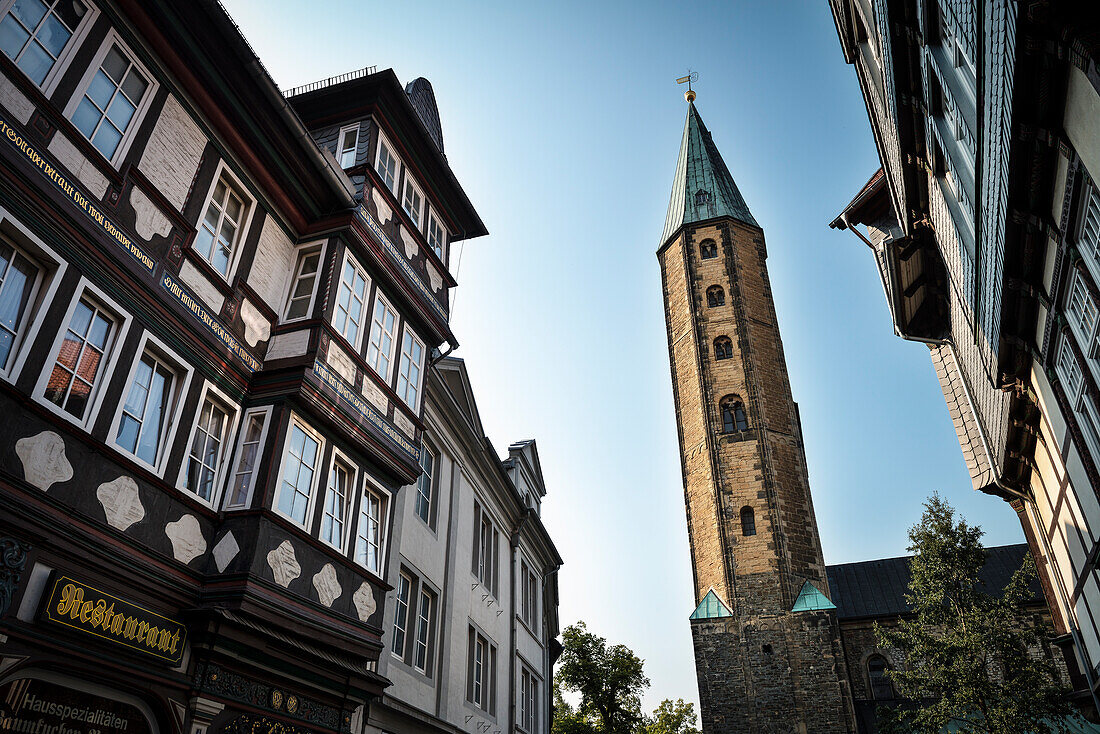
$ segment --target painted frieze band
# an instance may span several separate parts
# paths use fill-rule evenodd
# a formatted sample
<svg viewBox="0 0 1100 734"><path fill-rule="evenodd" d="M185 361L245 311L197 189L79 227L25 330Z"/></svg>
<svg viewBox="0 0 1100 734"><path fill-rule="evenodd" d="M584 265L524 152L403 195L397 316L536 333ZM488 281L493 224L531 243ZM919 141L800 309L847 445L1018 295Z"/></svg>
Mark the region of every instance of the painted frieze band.
<svg viewBox="0 0 1100 734"><path fill-rule="evenodd" d="M419 462L419 449L391 425L388 420L338 375L332 371L321 361L315 361L313 371L319 379L337 393L337 394L350 409L364 417L388 437L410 458L415 462Z"/></svg>
<svg viewBox="0 0 1100 734"><path fill-rule="evenodd" d="M414 284L441 319L447 322L447 314L432 291L406 260L403 255L387 236L375 219L364 206L360 205L358 209L358 214L360 218L377 237L393 260L400 266L410 280Z"/></svg>
<svg viewBox="0 0 1100 734"><path fill-rule="evenodd" d="M160 280L164 289L183 306L223 344L236 356L240 359L249 370L254 372L262 368L259 360L245 349L244 345L225 327L209 313L199 300L169 274L165 272Z"/></svg>
<svg viewBox="0 0 1100 734"><path fill-rule="evenodd" d="M64 177L55 165L50 162L5 121L0 118L0 132L34 167L122 249L136 261L147 273L152 274L156 267L156 261L116 225L93 203L93 199L78 189L71 180Z"/></svg>

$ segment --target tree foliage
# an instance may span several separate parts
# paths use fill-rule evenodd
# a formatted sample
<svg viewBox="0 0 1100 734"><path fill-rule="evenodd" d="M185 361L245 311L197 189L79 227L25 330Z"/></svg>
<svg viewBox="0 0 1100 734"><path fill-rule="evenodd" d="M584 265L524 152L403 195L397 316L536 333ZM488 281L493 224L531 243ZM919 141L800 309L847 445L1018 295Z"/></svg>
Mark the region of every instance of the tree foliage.
<svg viewBox="0 0 1100 734"><path fill-rule="evenodd" d="M685 702L681 699L674 700L666 699L660 703L646 723L643 734L699 734L697 727L697 719L693 704Z"/></svg>
<svg viewBox="0 0 1100 734"><path fill-rule="evenodd" d="M582 621L567 627L563 632L563 652L559 662L558 680L563 688L580 694L580 701L576 712L584 722L595 723L602 734L632 734L642 725L641 696L650 683L643 671L643 661L624 645L608 645L605 639L589 631Z"/></svg>
<svg viewBox="0 0 1100 734"><path fill-rule="evenodd" d="M1029 585L1036 571L1028 557L999 597L991 596L983 587L979 577L986 560L980 527L968 525L939 494L927 500L920 523L909 530L912 578L907 599L915 611L914 619L903 619L895 626L875 628L880 646L898 650L905 659L905 669L888 672L900 696L917 705L880 710L883 731L892 734L938 734L950 724L963 733L1032 732L1042 734L1066 731L1062 722L1070 712L1065 693L1049 660L1036 654L1041 642L1037 626L1026 622L1024 603L1030 598Z"/></svg>

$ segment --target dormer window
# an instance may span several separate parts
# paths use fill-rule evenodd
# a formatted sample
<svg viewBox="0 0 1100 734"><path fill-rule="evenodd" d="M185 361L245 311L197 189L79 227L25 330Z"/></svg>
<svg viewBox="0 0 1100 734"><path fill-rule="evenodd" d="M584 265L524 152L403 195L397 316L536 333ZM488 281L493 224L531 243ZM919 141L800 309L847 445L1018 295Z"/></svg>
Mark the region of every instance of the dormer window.
<svg viewBox="0 0 1100 734"><path fill-rule="evenodd" d="M720 286L715 285L708 288L706 292L707 302L709 307L717 307L725 304L724 290Z"/></svg>
<svg viewBox="0 0 1100 734"><path fill-rule="evenodd" d="M696 207L700 207L709 205L712 199L712 194L708 191L700 188L695 195L695 203Z"/></svg>
<svg viewBox="0 0 1100 734"><path fill-rule="evenodd" d="M339 145L338 150L338 159L340 166L344 169L349 169L355 165L359 134L359 126L357 122L355 125L341 129L338 140Z"/></svg>
<svg viewBox="0 0 1100 734"><path fill-rule="evenodd" d="M717 257L717 246L715 240L707 238L700 243L700 255L702 259L711 259Z"/></svg>
<svg viewBox="0 0 1100 734"><path fill-rule="evenodd" d="M398 160L391 150L387 141L383 135L379 132L377 160L375 166L377 172L391 192L396 193L396 184L397 178Z"/></svg>
<svg viewBox="0 0 1100 734"><path fill-rule="evenodd" d="M419 230L421 226L423 203L423 196L410 176L406 174L404 185L404 191L402 199L402 204L403 208L410 218L415 228Z"/></svg>

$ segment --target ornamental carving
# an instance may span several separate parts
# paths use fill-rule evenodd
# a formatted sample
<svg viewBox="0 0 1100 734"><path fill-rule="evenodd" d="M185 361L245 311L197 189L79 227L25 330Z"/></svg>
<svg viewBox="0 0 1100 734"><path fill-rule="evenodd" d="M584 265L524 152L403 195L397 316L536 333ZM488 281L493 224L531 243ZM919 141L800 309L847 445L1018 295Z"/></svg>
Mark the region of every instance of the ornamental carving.
<svg viewBox="0 0 1100 734"><path fill-rule="evenodd" d="M16 591L20 584L26 563L29 547L12 538L5 537L0 539L0 617L6 615L14 598Z"/></svg>
<svg viewBox="0 0 1100 734"><path fill-rule="evenodd" d="M252 681L237 673L225 670L215 665L210 665L205 673L202 686L205 691L249 705L259 709L290 715L310 725L332 731L348 731L349 717L342 716L341 711L334 707L314 702L265 684ZM239 717L226 725L221 731L231 734L292 734L296 732L307 733L291 725L280 723L281 729L253 728L254 720L271 721L260 717L246 716Z"/></svg>

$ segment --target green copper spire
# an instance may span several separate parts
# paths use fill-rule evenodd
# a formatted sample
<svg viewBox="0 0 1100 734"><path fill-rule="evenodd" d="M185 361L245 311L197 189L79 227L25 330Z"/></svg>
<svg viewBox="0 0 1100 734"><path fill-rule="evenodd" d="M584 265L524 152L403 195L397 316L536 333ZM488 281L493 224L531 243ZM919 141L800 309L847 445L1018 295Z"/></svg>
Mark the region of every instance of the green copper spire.
<svg viewBox="0 0 1100 734"><path fill-rule="evenodd" d="M760 227L749 210L699 114L693 102L690 101L664 231L660 243L661 247L684 225L725 216L731 217L754 227Z"/></svg>

